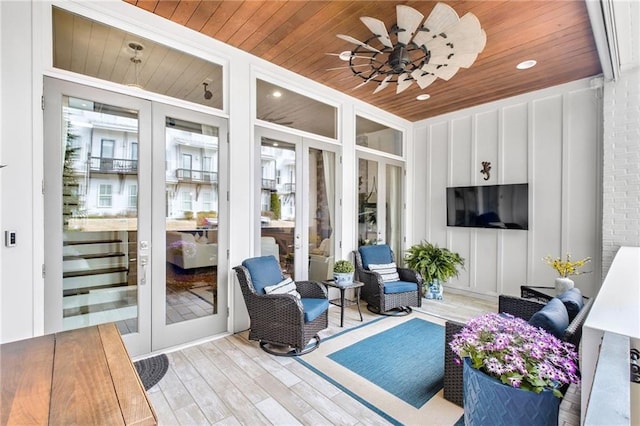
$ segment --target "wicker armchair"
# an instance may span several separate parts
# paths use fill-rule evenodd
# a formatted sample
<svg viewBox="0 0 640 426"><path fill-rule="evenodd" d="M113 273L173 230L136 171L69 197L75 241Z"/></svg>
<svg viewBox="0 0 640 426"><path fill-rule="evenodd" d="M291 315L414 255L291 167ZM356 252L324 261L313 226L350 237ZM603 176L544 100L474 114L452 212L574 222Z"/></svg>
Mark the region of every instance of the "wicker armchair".
<svg viewBox="0 0 640 426"><path fill-rule="evenodd" d="M421 307L423 286L422 276L415 270L397 267L396 269L400 280L386 283L380 273L369 270L369 264L386 264L395 263L394 254L389 245L384 245L361 246L354 254L357 277L364 285L361 290L361 298L366 301L371 312L387 315L404 315L411 312L411 306Z"/></svg>
<svg viewBox="0 0 640 426"><path fill-rule="evenodd" d="M454 321L447 321L445 325L445 339L444 398L460 406L463 406L463 366L455 362L456 354L450 349L449 344L455 335L463 328L465 324ZM507 313L523 319L527 321L539 310L546 304L539 301L504 295L499 295L499 301L498 312ZM582 308L565 330L562 340L571 343L578 349L582 333L582 328L590 309L594 299L588 299Z"/></svg>
<svg viewBox="0 0 640 426"><path fill-rule="evenodd" d="M325 287L315 281L295 281L295 289L301 297L291 293L278 294L265 294L265 287L276 285L284 280L278 261L271 255L244 260L241 266L233 267L237 275L250 318L250 326L249 339L259 341L261 348L271 354L281 356L296 356L308 353L320 346L319 331L328 327L328 311L329 303ZM310 347L311 340L315 341Z"/></svg>

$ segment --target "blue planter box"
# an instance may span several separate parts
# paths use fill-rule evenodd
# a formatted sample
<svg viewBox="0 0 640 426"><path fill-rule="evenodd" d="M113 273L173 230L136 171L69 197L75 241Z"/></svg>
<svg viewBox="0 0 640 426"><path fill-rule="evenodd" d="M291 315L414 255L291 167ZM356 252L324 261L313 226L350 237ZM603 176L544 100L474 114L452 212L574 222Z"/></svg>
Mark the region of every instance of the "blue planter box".
<svg viewBox="0 0 640 426"><path fill-rule="evenodd" d="M465 357L463 369L464 397L464 414L465 426L508 425L517 425L521 426L532 425L542 425L557 426L559 407L561 399L554 396L551 391L544 391L538 394L534 392L523 390L506 385L494 378L472 367L469 359Z"/></svg>

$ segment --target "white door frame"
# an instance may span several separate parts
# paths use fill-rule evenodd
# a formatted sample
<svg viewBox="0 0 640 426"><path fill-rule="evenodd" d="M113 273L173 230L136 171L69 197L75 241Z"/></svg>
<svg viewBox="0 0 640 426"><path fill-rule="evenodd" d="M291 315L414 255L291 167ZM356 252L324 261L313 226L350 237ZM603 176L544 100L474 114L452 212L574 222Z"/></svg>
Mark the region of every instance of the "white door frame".
<svg viewBox="0 0 640 426"><path fill-rule="evenodd" d="M61 199L62 195L62 169L64 152L60 148L64 130L62 126L62 96L70 96L127 108L138 111L138 170L151 170L151 103L146 100L48 77L44 77L45 112L44 117L44 141L45 175L44 201L45 215L44 227L45 267L45 334L63 330L63 280L63 256L62 245L63 239ZM138 328L137 332L122 335L129 353L133 356L150 352L151 346L151 285L149 285L149 276L141 262L150 250L143 248L140 242L151 242L151 209L139 209L138 214L137 242L138 254L136 261L137 271L137 306ZM151 205L151 173L138 173L138 205Z"/></svg>

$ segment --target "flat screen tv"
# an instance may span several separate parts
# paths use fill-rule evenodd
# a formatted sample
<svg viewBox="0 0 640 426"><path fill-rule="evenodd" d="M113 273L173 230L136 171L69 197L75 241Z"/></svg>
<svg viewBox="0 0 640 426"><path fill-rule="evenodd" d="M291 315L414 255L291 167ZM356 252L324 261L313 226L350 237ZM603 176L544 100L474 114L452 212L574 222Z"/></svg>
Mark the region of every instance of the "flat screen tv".
<svg viewBox="0 0 640 426"><path fill-rule="evenodd" d="M528 230L528 184L513 184L482 186L450 187L446 188L447 210L447 226Z"/></svg>

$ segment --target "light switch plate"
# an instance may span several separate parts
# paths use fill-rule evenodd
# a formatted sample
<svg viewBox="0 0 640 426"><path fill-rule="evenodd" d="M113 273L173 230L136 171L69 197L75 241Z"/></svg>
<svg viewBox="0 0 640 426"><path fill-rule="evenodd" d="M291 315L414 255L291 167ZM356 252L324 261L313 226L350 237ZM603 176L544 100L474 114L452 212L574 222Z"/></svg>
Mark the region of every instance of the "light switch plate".
<svg viewBox="0 0 640 426"><path fill-rule="evenodd" d="M16 231L5 231L5 246L8 247L14 247L16 244Z"/></svg>

